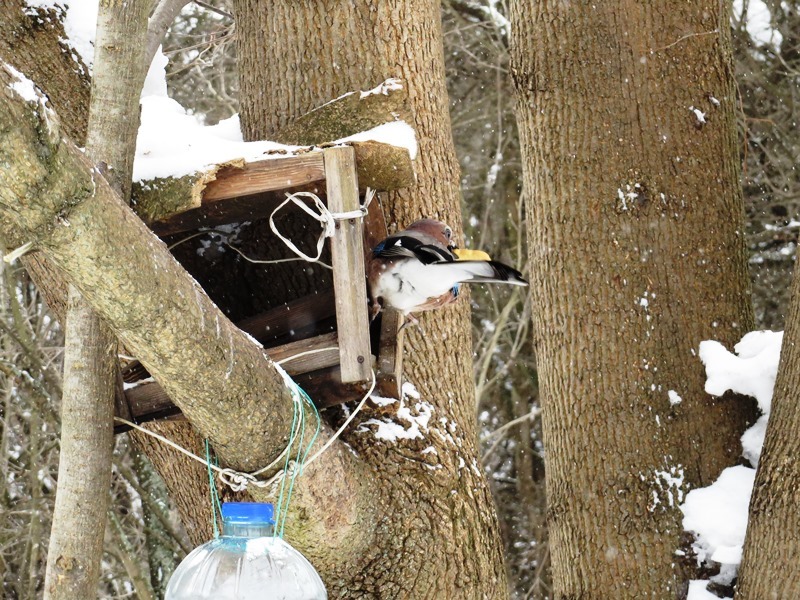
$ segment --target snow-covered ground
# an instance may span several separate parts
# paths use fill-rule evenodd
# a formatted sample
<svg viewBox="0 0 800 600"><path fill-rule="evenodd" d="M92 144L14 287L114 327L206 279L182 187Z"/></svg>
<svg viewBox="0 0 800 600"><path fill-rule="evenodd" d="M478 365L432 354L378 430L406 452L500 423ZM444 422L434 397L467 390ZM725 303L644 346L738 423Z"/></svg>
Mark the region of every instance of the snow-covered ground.
<svg viewBox="0 0 800 600"><path fill-rule="evenodd" d="M777 372L783 332L755 331L744 336L731 353L717 341L701 342L699 355L705 366L707 378L705 388L708 393L718 396L730 391L755 397L762 414L758 421L742 435L743 455L751 466L735 466L724 470L712 485L690 491L681 509L684 515L683 527L695 535L694 549L700 563L709 561L720 564L720 573L711 580L726 585L732 582L741 560L747 524L749 503L755 477L755 472L763 444ZM717 597L707 591L705 581L692 581L687 600L704 600Z"/></svg>

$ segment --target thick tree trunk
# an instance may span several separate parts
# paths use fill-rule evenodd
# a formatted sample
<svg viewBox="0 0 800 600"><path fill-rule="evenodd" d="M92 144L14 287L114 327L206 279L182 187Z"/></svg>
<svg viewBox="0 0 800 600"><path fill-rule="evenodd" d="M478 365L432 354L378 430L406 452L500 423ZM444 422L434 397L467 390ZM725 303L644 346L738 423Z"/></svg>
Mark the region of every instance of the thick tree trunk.
<svg viewBox="0 0 800 600"><path fill-rule="evenodd" d="M534 322L542 397L553 573L555 598L675 598L686 582L674 552L680 546L681 518L678 506L689 488L710 483L722 468L736 462L749 410L738 398L713 399L703 392L702 366L694 355L700 341L713 337L733 344L752 324L744 244L743 215L734 124L736 106L729 52L727 4L708 0L692 3L665 1L654 3L512 2L512 57L525 176Z"/></svg>
<svg viewBox="0 0 800 600"><path fill-rule="evenodd" d="M70 286L66 325L64 393L62 397L61 441L58 486L48 553L45 587L45 600L87 599L96 597L109 497L113 441L113 420L117 362L116 341L110 329L83 300L75 286ZM145 71L139 45L124 43L131 37L135 39L146 30L150 1L103 3L99 12L86 153L95 162L106 163L109 181L123 200L129 196L135 142L138 126L138 95L134 92L142 87Z"/></svg>
<svg viewBox="0 0 800 600"><path fill-rule="evenodd" d="M800 463L800 405L797 401L797 391L800 387L800 296L800 273L795 271L792 289L792 299L787 317L780 363L763 451L760 458L750 504L748 526L736 595L736 600L780 600L790 598L800 598L800 510Z"/></svg>
<svg viewBox="0 0 800 600"><path fill-rule="evenodd" d="M67 52L61 40L66 37L63 26L56 16L56 11L41 9L29 10L23 0L0 0L0 56L21 72L27 74L47 95L52 105L63 121L63 131L81 147L85 146L90 96L90 80L88 68L80 60L76 54ZM60 274L39 255L33 254L22 258L26 268L47 299L48 305L61 322L65 322L68 288Z"/></svg>
<svg viewBox="0 0 800 600"><path fill-rule="evenodd" d="M471 367L471 346L467 302L463 300L453 308L423 317L422 331L412 329L406 337L405 374L433 410L428 430L418 439L386 443L351 427L344 440L357 450L370 475L368 484L374 495L374 514L363 516L361 525L369 532L368 518L379 522L368 551L355 565L331 556L314 556L332 597L433 598L499 598L507 595L497 524L490 495L478 462ZM371 89L389 77L399 77L405 84L419 144L416 187L390 195L384 204L390 229L401 227L422 216L439 217L460 230L459 172L452 142L445 85L439 3L433 0L388 2L375 0L311 2L278 1L265 8L261 2L242 0L234 3L237 17L243 128L246 138L269 138L306 112L349 91ZM398 424L407 429L410 423L397 419ZM298 533L287 529L290 540Z"/></svg>

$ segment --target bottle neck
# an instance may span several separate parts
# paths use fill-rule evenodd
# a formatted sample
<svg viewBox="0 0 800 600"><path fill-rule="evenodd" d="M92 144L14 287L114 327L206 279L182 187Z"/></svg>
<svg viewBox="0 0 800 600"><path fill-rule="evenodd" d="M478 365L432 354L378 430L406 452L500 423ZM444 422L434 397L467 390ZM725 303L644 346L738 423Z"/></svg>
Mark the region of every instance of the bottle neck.
<svg viewBox="0 0 800 600"><path fill-rule="evenodd" d="M222 535L226 537L251 538L264 537L274 537L274 524L268 523L236 523L228 521L223 521L223 526Z"/></svg>

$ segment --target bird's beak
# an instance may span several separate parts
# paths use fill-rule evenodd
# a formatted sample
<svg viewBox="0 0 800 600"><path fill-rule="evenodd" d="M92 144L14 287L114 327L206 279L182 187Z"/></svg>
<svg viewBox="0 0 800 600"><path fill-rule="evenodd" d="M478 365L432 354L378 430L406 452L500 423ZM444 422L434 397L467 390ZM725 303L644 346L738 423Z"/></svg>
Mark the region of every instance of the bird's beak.
<svg viewBox="0 0 800 600"><path fill-rule="evenodd" d="M479 250L463 249L455 248L451 251L457 256L459 260L479 260L488 261L492 259L486 252Z"/></svg>

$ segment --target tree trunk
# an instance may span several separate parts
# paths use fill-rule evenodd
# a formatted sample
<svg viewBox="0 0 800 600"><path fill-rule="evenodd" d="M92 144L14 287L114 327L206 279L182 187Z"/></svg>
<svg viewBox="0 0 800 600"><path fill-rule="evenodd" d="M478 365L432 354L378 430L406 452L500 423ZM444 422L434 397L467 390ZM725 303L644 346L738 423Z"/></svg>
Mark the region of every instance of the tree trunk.
<svg viewBox="0 0 800 600"><path fill-rule="evenodd" d="M44 598L48 600L86 600L96 598L108 503L113 443L113 386L115 379L116 356L114 351L116 343L107 327L82 300L77 290L71 286L66 331L64 393L62 397L61 437L57 492L48 551Z"/></svg>
<svg viewBox="0 0 800 600"><path fill-rule="evenodd" d="M797 459L800 454L800 406L796 400L800 379L800 273L795 272L792 288L792 299L787 317L779 369L775 386L764 446L759 462L749 509L749 517L743 557L736 594L736 600L777 600L800 597L800 536L800 514L797 509L800 504L800 466Z"/></svg>
<svg viewBox="0 0 800 600"><path fill-rule="evenodd" d="M736 102L730 63L727 3L699 2L550 3L517 1L512 3L512 63L524 164L534 320L542 398L554 589L556 598L673 598L685 588L686 576L673 552L680 547L681 515L678 506L689 488L709 484L723 467L733 464L740 454L739 438L753 409L736 398L714 399L704 393L702 366L695 355L699 342L713 337L731 345L752 327L734 118Z"/></svg>
<svg viewBox="0 0 800 600"><path fill-rule="evenodd" d="M488 486L479 468L471 366L471 342L466 299L453 308L422 317L422 331L411 329L406 337L405 375L434 409L429 428L420 439L386 444L351 428L343 438L355 448L371 473L370 486L375 490L379 535L358 565L347 564L333 556L320 556L316 563L328 585L331 597L452 598L504 597L507 593L497 524ZM352 90L368 90L390 77L399 77L407 88L409 105L419 142L419 153L416 161L417 187L389 195L383 206L391 229L400 228L423 216L438 217L460 230L459 171L452 143L445 84L439 3L431 0L388 2L375 0L311 2L277 1L267 8L253 0L236 1L243 129L246 139L270 138L306 112ZM407 429L408 423L400 419L396 422ZM435 452L419 453L430 446Z"/></svg>
<svg viewBox="0 0 800 600"><path fill-rule="evenodd" d="M65 52L61 42L66 36L63 26L53 9L28 9L24 0L0 0L0 57L33 80L47 95L53 107L62 119L64 132L80 146L85 147L90 97L90 80L88 68L81 62L76 53ZM31 254L22 258L25 267L47 299L48 305L61 323L65 322L68 288L60 274L38 254Z"/></svg>
<svg viewBox="0 0 800 600"><path fill-rule="evenodd" d="M109 495L106 491L110 485L113 442L114 396L117 370L116 341L110 329L82 299L78 290L70 285L66 325L64 393L62 397L61 439L58 486L49 545L44 596L46 600L71 600L96 597L99 579ZM139 45L124 43L128 37L135 38L146 31L150 2L104 2L99 11L86 153L95 162L108 164L109 179L121 198L127 199L129 195L138 119L138 94L131 93L142 88L145 71Z"/></svg>

